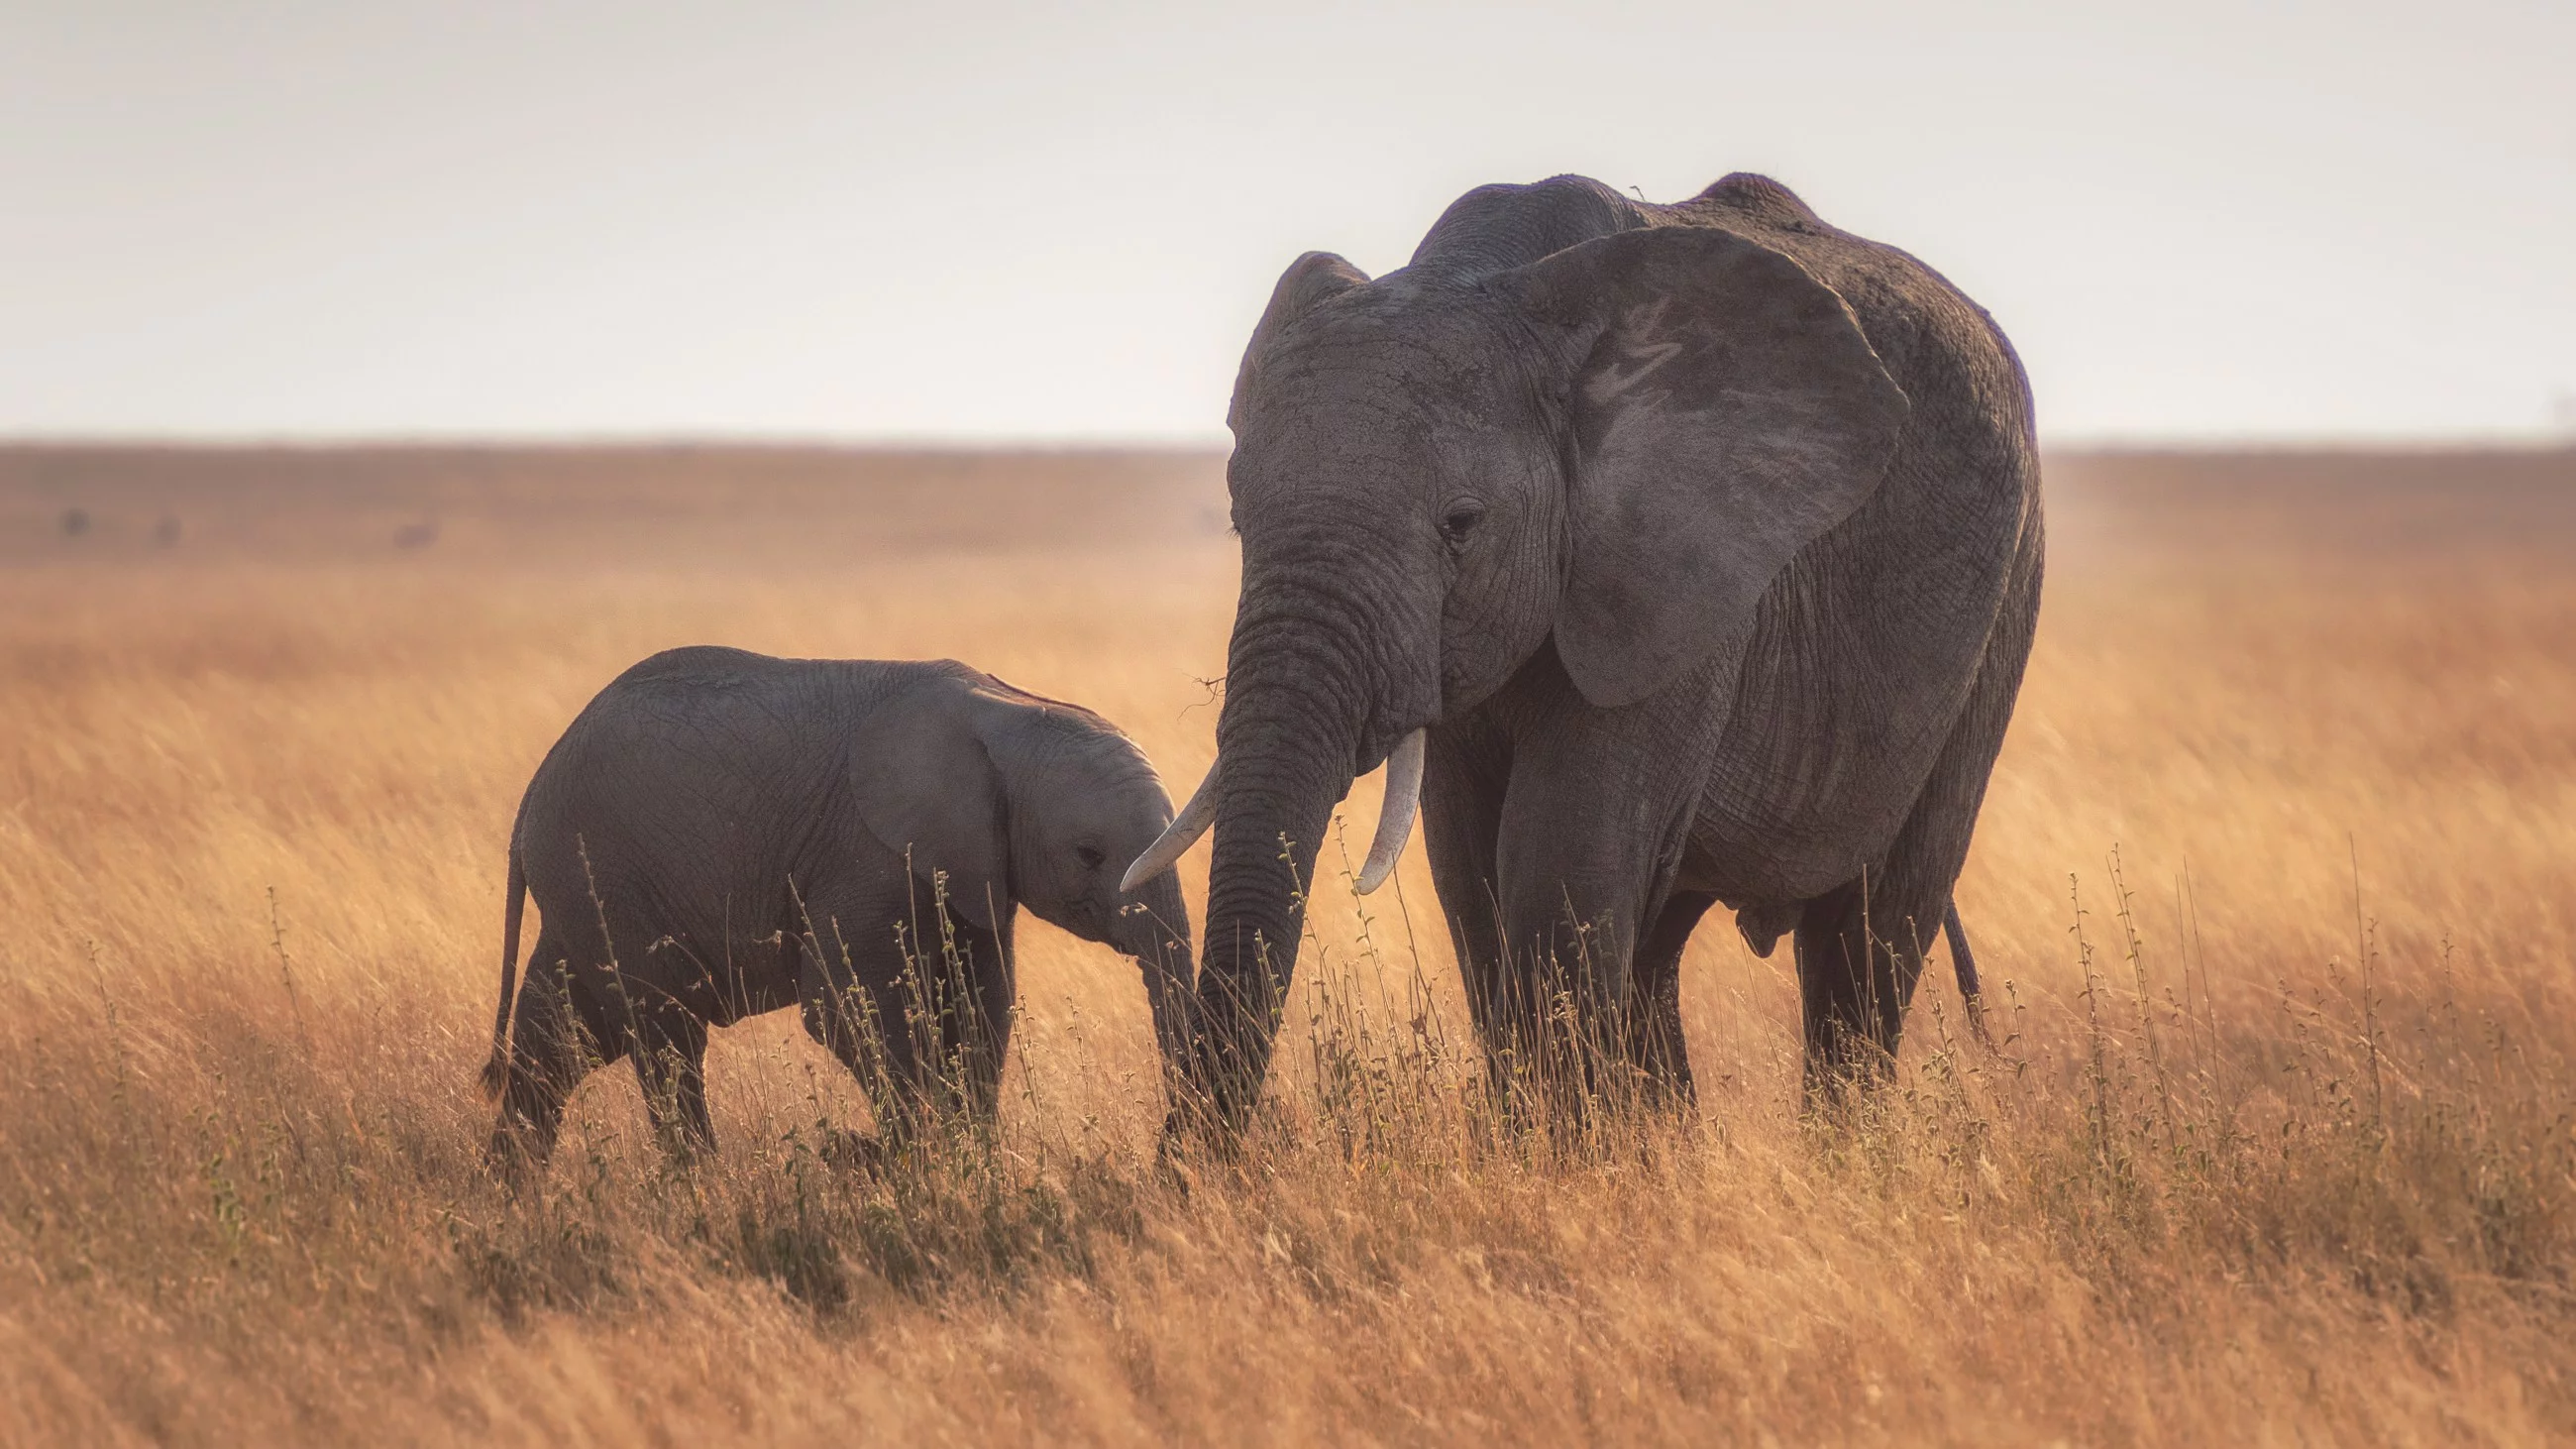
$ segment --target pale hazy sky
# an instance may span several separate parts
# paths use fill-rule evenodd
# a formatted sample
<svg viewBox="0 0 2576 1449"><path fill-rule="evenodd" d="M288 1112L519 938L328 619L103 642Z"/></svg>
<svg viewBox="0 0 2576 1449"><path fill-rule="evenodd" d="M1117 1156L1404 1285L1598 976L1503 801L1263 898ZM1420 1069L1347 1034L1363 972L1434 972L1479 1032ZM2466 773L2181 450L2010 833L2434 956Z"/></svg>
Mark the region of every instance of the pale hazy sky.
<svg viewBox="0 0 2576 1449"><path fill-rule="evenodd" d="M2045 434L2061 439L2564 436L2576 421L2576 3L2444 3L1858 4L878 5L0 0L0 435L564 435L1218 439L1236 357L1279 269L1301 249L1334 248L1372 272L1397 266L1444 203L1472 184L1578 171L1670 201L1733 169L1769 172L1840 225L1908 247L1998 316L2031 366Z"/></svg>

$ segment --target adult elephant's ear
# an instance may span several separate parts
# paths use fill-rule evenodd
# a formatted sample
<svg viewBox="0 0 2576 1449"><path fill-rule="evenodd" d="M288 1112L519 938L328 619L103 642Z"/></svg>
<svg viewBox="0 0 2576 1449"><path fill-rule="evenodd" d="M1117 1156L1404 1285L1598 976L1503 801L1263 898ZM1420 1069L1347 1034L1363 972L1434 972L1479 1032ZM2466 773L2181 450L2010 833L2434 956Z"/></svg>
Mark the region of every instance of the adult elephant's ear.
<svg viewBox="0 0 2576 1449"><path fill-rule="evenodd" d="M1293 322L1333 296L1368 283L1368 276L1337 255L1321 251L1304 253L1289 266L1275 285L1272 297L1254 331L1240 365L1227 420L1229 428L1240 436L1248 419L1250 395L1258 382L1263 356L1274 339Z"/></svg>
<svg viewBox="0 0 2576 1449"><path fill-rule="evenodd" d="M1757 603L1795 553L1858 509L1885 471L1910 408L1841 298L1788 256L1721 229L1679 227L1629 231L1582 243L1494 279L1543 326L1565 331L1573 364L1568 410L1569 568L1555 619L1556 646L1570 677L1588 700L1605 708L1640 700L1695 667L1746 647Z"/></svg>
<svg viewBox="0 0 2576 1449"><path fill-rule="evenodd" d="M908 855L917 887L922 932L930 945L936 945L928 891L937 873L944 872L952 918L992 930L1013 901L1007 870L1009 827L1006 798L994 764L980 738L954 706L955 684L944 681L896 696L871 720L855 751L850 782L859 815L874 838L897 857Z"/></svg>

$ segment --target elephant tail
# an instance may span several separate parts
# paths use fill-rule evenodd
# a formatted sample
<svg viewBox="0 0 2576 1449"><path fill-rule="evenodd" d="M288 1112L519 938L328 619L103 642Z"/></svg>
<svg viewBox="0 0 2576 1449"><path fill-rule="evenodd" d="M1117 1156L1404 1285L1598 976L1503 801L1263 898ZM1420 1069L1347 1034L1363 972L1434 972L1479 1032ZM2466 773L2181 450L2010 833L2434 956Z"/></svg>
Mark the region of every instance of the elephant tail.
<svg viewBox="0 0 2576 1449"><path fill-rule="evenodd" d="M1954 900L1944 906L1943 931L1959 988L1966 1005L1971 1031L1980 1043L1991 1046L1992 1040L1985 1017L1981 986L1975 959L1956 905Z"/></svg>
<svg viewBox="0 0 2576 1449"><path fill-rule="evenodd" d="M505 1091L508 1082L509 1024L516 986L517 964L527 882L515 822L508 852L500 997L493 1030L491 1054L481 1073L481 1085L487 1096L497 1098Z"/></svg>

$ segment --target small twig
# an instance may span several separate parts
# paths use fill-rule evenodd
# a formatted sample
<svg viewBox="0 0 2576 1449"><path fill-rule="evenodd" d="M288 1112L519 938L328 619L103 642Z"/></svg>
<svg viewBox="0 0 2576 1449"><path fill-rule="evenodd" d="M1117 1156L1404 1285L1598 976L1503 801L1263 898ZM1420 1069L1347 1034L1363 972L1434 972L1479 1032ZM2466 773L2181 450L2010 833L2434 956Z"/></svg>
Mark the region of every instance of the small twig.
<svg viewBox="0 0 2576 1449"><path fill-rule="evenodd" d="M291 959L283 939L282 919L276 888L271 884L266 888L272 927L272 946L279 963L281 976L296 1025L298 1037L308 1056L311 1052L311 1040L301 1007L300 996L291 967Z"/></svg>

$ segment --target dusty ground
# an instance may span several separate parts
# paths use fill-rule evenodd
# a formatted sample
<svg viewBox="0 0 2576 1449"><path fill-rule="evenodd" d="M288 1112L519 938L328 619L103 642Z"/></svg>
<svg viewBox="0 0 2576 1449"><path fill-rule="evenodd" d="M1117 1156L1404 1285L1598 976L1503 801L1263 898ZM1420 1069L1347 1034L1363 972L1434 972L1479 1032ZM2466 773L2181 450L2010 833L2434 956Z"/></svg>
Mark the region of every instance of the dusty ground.
<svg viewBox="0 0 2576 1449"><path fill-rule="evenodd" d="M793 451L183 457L22 451L0 456L0 1439L4 1441L804 1442L809 1440L1311 1442L2544 1442L2576 1426L2576 456L2064 457L2050 472L2056 544L2039 650L1961 894L2009 1042L1968 1046L1945 968L1917 1002L1901 1082L1874 1119L1822 1133L1798 1125L1793 983L1712 919L1684 967L1701 1116L1567 1154L1491 1132L1462 1063L1454 984L1417 849L1366 932L1339 884L1325 884L1269 1119L1239 1168L1202 1170L1185 1198L1150 1172L1151 1052L1140 988L1124 962L1033 925L1024 934L1025 1019L1002 1140L875 1181L825 1167L812 1145L864 1109L786 1015L723 1033L711 1067L721 1157L691 1176L658 1162L627 1075L587 1087L544 1195L514 1203L476 1171L488 1109L472 1089L496 992L502 836L524 778L573 709L626 662L685 641L808 654L960 657L1122 721L1183 794L1208 761L1232 572L1213 460L1182 455L859 458Z"/></svg>

